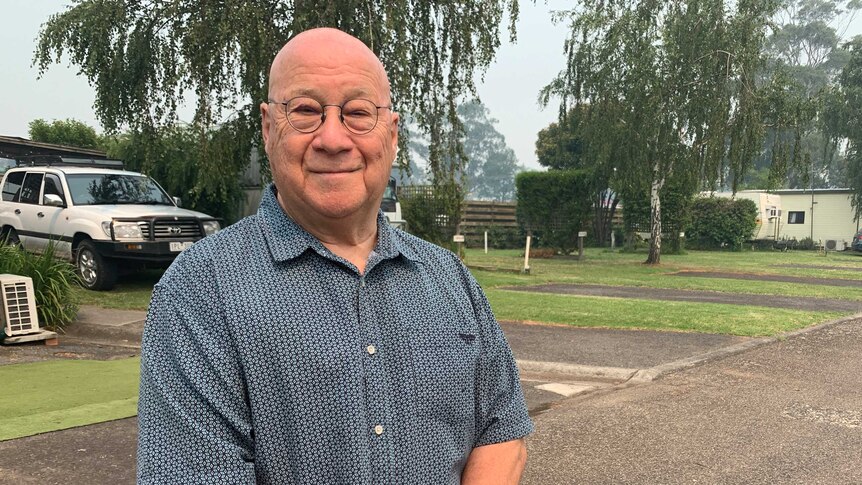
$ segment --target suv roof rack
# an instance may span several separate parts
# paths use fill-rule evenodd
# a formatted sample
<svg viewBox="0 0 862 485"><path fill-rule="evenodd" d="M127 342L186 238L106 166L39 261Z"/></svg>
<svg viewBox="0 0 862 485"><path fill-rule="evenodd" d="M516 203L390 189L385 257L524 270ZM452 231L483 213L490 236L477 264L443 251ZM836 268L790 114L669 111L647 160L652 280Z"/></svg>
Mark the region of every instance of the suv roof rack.
<svg viewBox="0 0 862 485"><path fill-rule="evenodd" d="M86 167L97 168L124 169L124 162L120 160L97 159L91 158L82 158L64 157L56 155L31 155L17 157L19 166L39 166L70 167Z"/></svg>

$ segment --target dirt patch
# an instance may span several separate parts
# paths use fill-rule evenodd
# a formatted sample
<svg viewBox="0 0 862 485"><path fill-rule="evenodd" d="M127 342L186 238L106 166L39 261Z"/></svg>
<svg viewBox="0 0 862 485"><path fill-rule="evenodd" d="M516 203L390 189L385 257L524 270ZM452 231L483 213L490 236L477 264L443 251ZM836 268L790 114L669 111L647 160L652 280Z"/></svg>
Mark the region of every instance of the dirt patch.
<svg viewBox="0 0 862 485"><path fill-rule="evenodd" d="M794 297L716 292L710 291L683 290L640 287L624 287L596 285L548 284L547 285L508 287L502 289L517 291L609 297L673 301L712 303L792 309L814 311L830 311L853 312L862 311L862 302L808 297Z"/></svg>
<svg viewBox="0 0 862 485"><path fill-rule="evenodd" d="M862 280L855 280L831 278L823 278L792 276L769 274L740 273L726 272L688 271L679 271L670 275L674 276L699 277L761 281L780 282L815 285L846 287L855 287L862 288Z"/></svg>
<svg viewBox="0 0 862 485"><path fill-rule="evenodd" d="M30 342L22 344L0 346L0 365L17 364L53 360L109 360L132 357L140 354L135 349L131 349L113 346L92 344L81 342L73 342L60 335L58 346L47 346L42 342Z"/></svg>
<svg viewBox="0 0 862 485"><path fill-rule="evenodd" d="M794 264L781 264L772 266L776 267L798 269L819 269L823 270L844 271L857 271L862 272L862 266L836 266L816 265Z"/></svg>

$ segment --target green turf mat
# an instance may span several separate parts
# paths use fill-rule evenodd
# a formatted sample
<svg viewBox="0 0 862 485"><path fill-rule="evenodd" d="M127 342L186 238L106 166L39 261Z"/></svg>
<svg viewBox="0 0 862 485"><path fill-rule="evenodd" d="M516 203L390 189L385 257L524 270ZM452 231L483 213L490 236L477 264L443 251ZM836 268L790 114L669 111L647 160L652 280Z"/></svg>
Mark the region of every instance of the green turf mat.
<svg viewBox="0 0 862 485"><path fill-rule="evenodd" d="M134 416L137 410L137 402L140 358L132 358L112 361L69 360L0 366L0 437L0 441L52 431Z"/></svg>

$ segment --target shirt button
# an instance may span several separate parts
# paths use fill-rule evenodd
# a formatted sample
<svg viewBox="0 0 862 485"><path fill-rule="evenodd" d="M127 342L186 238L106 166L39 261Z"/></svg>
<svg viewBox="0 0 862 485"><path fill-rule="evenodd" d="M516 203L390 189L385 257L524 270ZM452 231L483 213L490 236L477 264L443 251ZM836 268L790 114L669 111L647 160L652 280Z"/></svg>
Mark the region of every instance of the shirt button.
<svg viewBox="0 0 862 485"><path fill-rule="evenodd" d="M376 352L376 347L373 345L368 345L366 349L369 355L374 355Z"/></svg>
<svg viewBox="0 0 862 485"><path fill-rule="evenodd" d="M374 428L374 433L379 436L380 434L381 436L384 430L383 426L378 424Z"/></svg>

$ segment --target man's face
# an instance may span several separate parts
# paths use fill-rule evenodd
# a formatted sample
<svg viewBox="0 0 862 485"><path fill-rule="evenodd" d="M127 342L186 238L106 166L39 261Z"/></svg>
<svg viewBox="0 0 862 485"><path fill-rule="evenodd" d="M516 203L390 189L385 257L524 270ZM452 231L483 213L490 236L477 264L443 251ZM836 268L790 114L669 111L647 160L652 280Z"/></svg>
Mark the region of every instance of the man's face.
<svg viewBox="0 0 862 485"><path fill-rule="evenodd" d="M263 103L261 107L263 118L263 137L281 203L292 216L301 211L304 219L340 219L357 215L361 218L374 218L388 180L397 145L397 115L387 108L378 110L378 123L371 132L361 135L353 134L340 122L338 107L325 107L326 121L313 133L299 133L288 122L283 105ZM388 106L390 102L387 82L382 68L370 52L357 52L355 44L339 43L337 38L335 42L301 42L274 64L269 93L271 101L283 102L298 96L310 97L325 105L342 105L350 99L365 98L380 106Z"/></svg>

